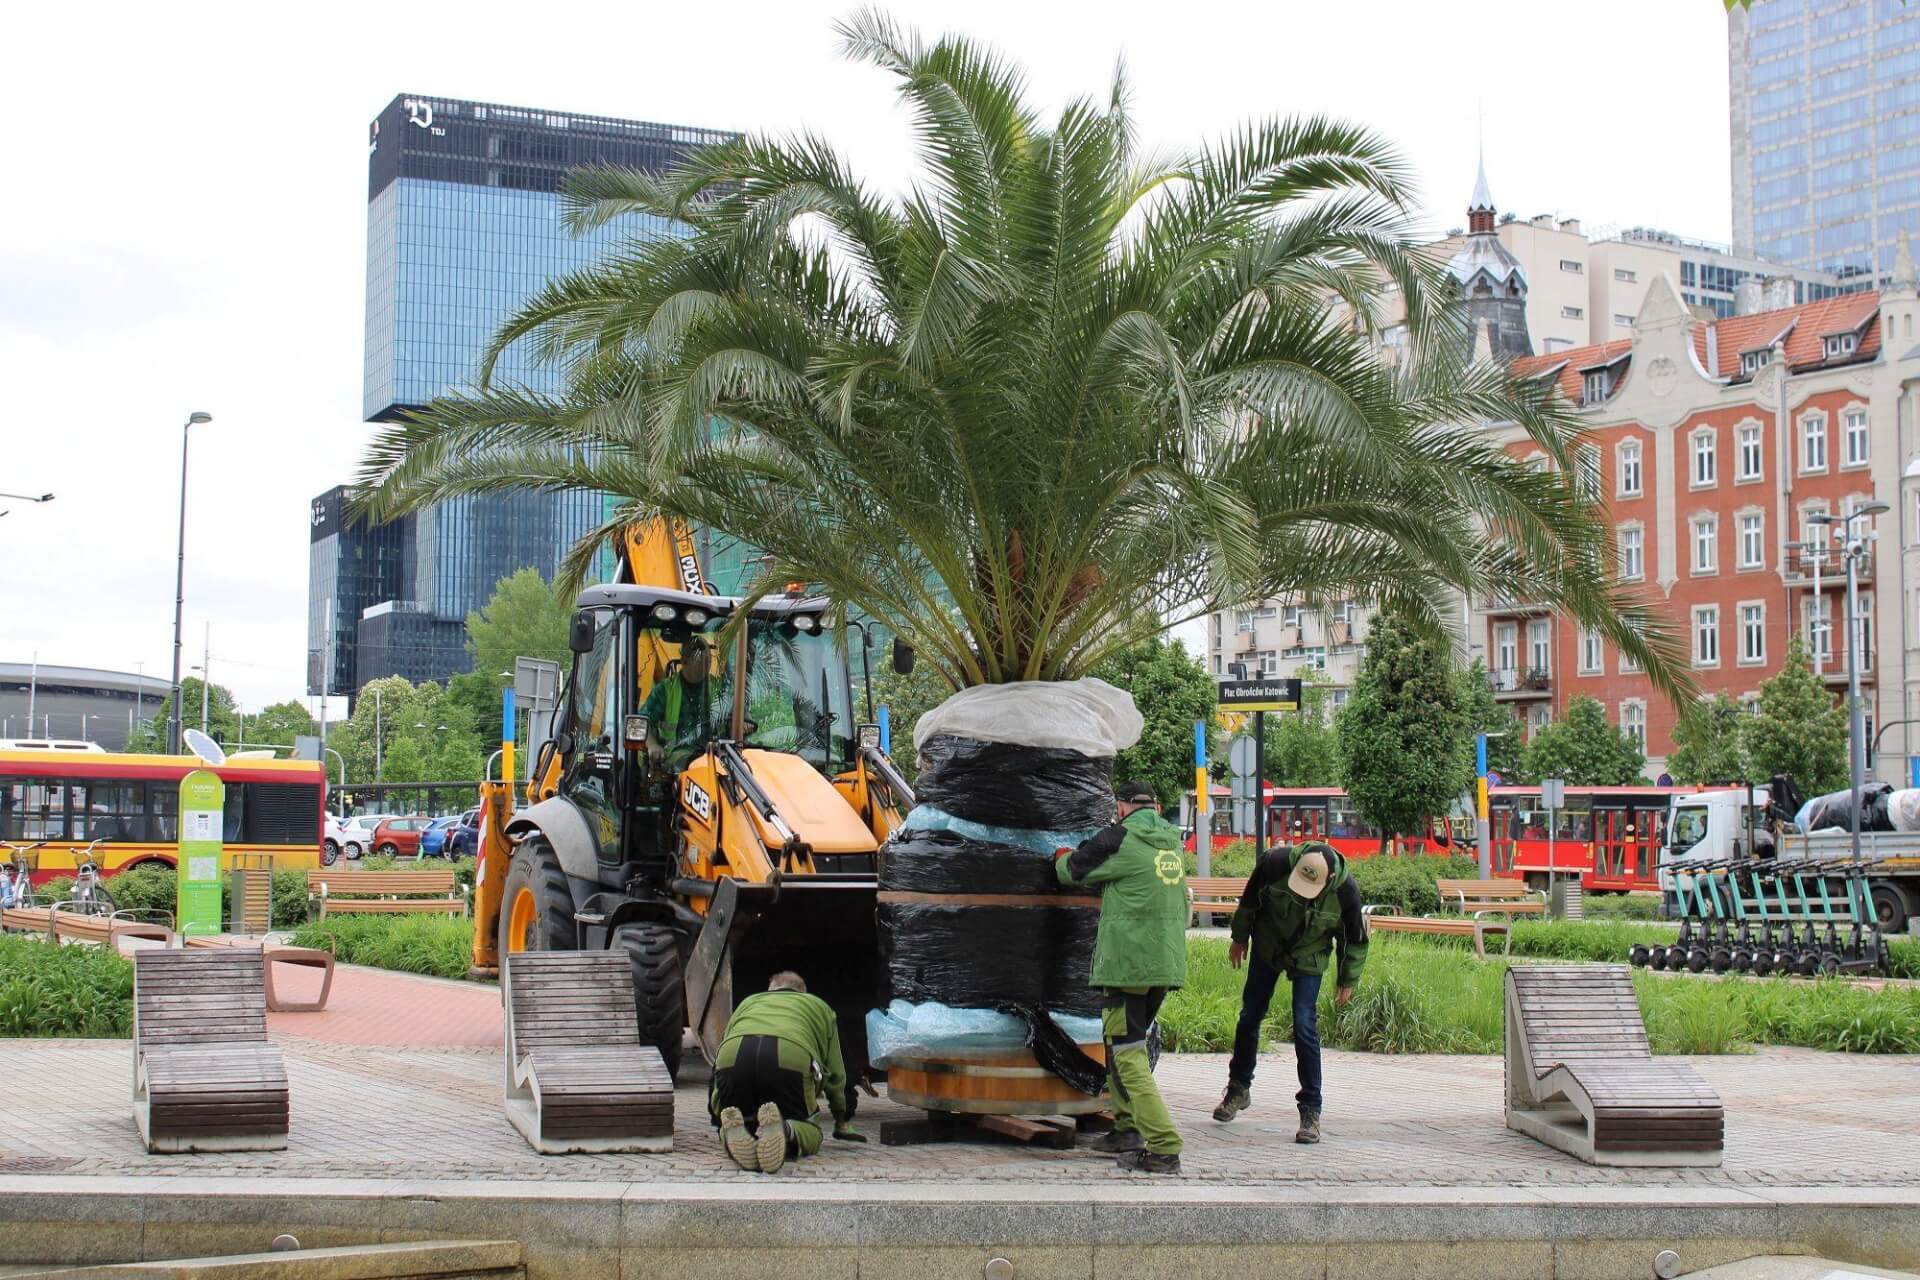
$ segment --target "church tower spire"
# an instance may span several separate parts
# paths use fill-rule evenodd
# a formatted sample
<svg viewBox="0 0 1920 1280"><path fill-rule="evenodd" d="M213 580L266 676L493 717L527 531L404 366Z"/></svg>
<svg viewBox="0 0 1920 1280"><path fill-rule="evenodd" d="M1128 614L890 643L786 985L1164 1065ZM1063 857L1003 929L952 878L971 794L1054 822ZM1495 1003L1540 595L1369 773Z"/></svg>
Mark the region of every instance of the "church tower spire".
<svg viewBox="0 0 1920 1280"><path fill-rule="evenodd" d="M1526 319L1528 283L1522 264L1501 241L1495 227L1496 211L1486 176L1483 148L1470 204L1468 235L1448 265L1474 329L1484 329L1493 355L1502 360L1533 354Z"/></svg>

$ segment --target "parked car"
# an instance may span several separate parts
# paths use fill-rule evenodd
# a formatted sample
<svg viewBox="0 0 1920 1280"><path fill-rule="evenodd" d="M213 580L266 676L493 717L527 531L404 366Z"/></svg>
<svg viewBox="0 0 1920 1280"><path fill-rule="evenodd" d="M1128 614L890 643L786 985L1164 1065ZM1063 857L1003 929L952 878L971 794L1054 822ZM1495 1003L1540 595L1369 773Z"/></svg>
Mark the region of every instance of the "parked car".
<svg viewBox="0 0 1920 1280"><path fill-rule="evenodd" d="M341 854L350 844L342 823L333 814L327 814L324 826L321 855L322 865L331 866L337 862Z"/></svg>
<svg viewBox="0 0 1920 1280"><path fill-rule="evenodd" d="M451 815L432 820L421 834L419 844L419 857L451 857L447 846L451 831L460 823L459 815Z"/></svg>
<svg viewBox="0 0 1920 1280"><path fill-rule="evenodd" d="M433 820L425 814L386 818L374 830L372 840L373 853L389 856L419 855L421 848L421 838Z"/></svg>
<svg viewBox="0 0 1920 1280"><path fill-rule="evenodd" d="M358 860L374 847L374 833L380 823L393 815L382 813L356 814L340 825L342 850L350 860Z"/></svg>
<svg viewBox="0 0 1920 1280"><path fill-rule="evenodd" d="M447 832L445 848L449 858L477 857L479 833L479 808L473 808L460 815L458 821Z"/></svg>

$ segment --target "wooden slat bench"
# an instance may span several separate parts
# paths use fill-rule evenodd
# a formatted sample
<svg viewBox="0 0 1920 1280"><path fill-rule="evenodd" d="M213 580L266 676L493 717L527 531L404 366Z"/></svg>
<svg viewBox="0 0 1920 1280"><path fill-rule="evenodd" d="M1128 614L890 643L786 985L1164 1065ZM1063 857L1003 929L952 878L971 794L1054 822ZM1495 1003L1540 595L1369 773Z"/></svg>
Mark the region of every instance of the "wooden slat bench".
<svg viewBox="0 0 1920 1280"><path fill-rule="evenodd" d="M134 952L134 1119L149 1152L284 1150L289 1124L288 1078L280 1049L266 1039L263 965L247 948L144 949Z"/></svg>
<svg viewBox="0 0 1920 1280"><path fill-rule="evenodd" d="M1653 1059L1628 967L1621 965L1518 965L1507 971L1505 1007L1506 1116L1508 1127L1593 1164L1642 1167L1719 1166L1723 1157L1724 1113L1720 1098L1689 1064Z"/></svg>
<svg viewBox="0 0 1920 1280"><path fill-rule="evenodd" d="M122 939L143 939L165 944L172 941L172 931L163 925L115 916L97 915L62 909L56 904L48 907L17 907L0 910L0 928L10 931L43 934L50 941L70 941L112 945L117 950Z"/></svg>
<svg viewBox="0 0 1920 1280"><path fill-rule="evenodd" d="M1463 914L1493 913L1502 914L1543 914L1547 909L1544 901L1519 880L1482 879L1455 879L1439 878L1434 882L1444 909L1457 909Z"/></svg>
<svg viewBox="0 0 1920 1280"><path fill-rule="evenodd" d="M1187 883L1193 913L1205 915L1210 923L1214 913L1229 914L1237 908L1248 881L1243 878L1207 878L1189 877Z"/></svg>
<svg viewBox="0 0 1920 1280"><path fill-rule="evenodd" d="M455 876L452 870L408 871L355 871L319 870L307 872L308 894L319 900L319 918L323 920L330 914L401 913L431 913L466 915L468 907L467 899L455 892ZM436 895L440 896L402 896L398 895Z"/></svg>
<svg viewBox="0 0 1920 1280"><path fill-rule="evenodd" d="M185 948L212 949L219 948L261 952L265 1000L267 1009L272 1012L318 1012L324 1010L334 975L334 957L330 952L320 949L261 943L228 936L209 935L182 938ZM274 966L279 964L322 969L322 986L316 999L309 1001L283 1000L277 993L274 978Z"/></svg>
<svg viewBox="0 0 1920 1280"><path fill-rule="evenodd" d="M1491 934L1500 935L1505 943L1505 952L1511 954L1511 928L1507 922L1480 918L1437 918L1378 913L1370 906L1362 910L1370 932L1391 932L1445 936L1466 936L1472 939L1476 955L1484 959L1486 937Z"/></svg>
<svg viewBox="0 0 1920 1280"><path fill-rule="evenodd" d="M505 1014L505 1103L509 1120L535 1150L545 1155L578 1152L670 1151L673 1144L673 1083L658 1049L640 1042L631 964L623 950L586 952L523 952L506 955L502 973Z"/></svg>

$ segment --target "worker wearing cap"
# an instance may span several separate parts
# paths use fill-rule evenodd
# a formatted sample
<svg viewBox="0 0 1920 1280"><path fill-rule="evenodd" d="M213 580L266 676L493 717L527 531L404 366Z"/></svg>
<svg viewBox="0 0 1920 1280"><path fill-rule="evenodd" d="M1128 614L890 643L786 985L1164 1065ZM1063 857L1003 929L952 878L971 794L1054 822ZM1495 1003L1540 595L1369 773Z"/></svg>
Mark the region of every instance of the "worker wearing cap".
<svg viewBox="0 0 1920 1280"><path fill-rule="evenodd" d="M1366 961L1367 936L1360 895L1342 855L1329 844L1311 841L1270 851L1256 865L1232 919L1229 964L1238 969L1252 947L1225 1095L1212 1116L1223 1123L1249 1107L1261 1027L1280 976L1285 973L1291 985L1294 1047L1300 1088L1296 1095L1301 1120L1295 1142L1318 1143L1323 1099L1317 999L1331 956L1338 950L1336 1002L1347 1005Z"/></svg>
<svg viewBox="0 0 1920 1280"><path fill-rule="evenodd" d="M822 1094L834 1119L834 1137L863 1143L866 1139L851 1128L852 1105L836 1015L825 1001L808 993L803 979L793 972L774 974L767 991L743 999L730 1017L715 1062L709 1101L710 1116L720 1129L723 1149L738 1168L776 1173L788 1159L816 1154L823 1143L816 1116Z"/></svg>
<svg viewBox="0 0 1920 1280"><path fill-rule="evenodd" d="M713 736L713 689L709 680L710 656L706 640L695 635L682 644L680 666L654 687L641 710L648 720L647 751L656 767L664 762L674 774L681 772L706 746Z"/></svg>
<svg viewBox="0 0 1920 1280"><path fill-rule="evenodd" d="M1102 903L1090 983L1105 994L1102 1021L1114 1129L1096 1147L1117 1154L1120 1168L1135 1172L1179 1175L1182 1141L1153 1076L1147 1035L1169 990L1183 986L1186 978L1185 932L1189 911L1181 833L1159 815L1152 786L1135 780L1117 788L1118 820L1074 849L1056 850L1056 873L1063 885L1101 884Z"/></svg>

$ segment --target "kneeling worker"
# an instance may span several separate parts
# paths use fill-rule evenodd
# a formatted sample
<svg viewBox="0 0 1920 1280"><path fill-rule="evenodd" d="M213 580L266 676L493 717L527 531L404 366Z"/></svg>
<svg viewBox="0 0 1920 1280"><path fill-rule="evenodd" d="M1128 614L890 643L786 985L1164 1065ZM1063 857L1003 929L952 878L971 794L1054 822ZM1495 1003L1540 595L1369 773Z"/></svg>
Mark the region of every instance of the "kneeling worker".
<svg viewBox="0 0 1920 1280"><path fill-rule="evenodd" d="M807 993L804 981L795 973L774 974L767 991L748 997L733 1011L716 1059L709 1106L729 1158L742 1169L773 1173L789 1158L818 1153L822 1142L821 1130L815 1120L821 1090L835 1119L834 1136L846 1140L866 1140L850 1128L847 1079L834 1011L825 1001Z"/></svg>
<svg viewBox="0 0 1920 1280"><path fill-rule="evenodd" d="M1103 885L1091 985L1104 989L1103 1024L1114 1129L1096 1148L1119 1154L1118 1166L1132 1172L1178 1175L1183 1144L1153 1077L1147 1037L1169 990L1184 986L1186 974L1185 932L1189 911L1181 833L1158 814L1151 786L1134 780L1117 788L1118 821L1073 849L1055 852L1057 878L1065 885Z"/></svg>
<svg viewBox="0 0 1920 1280"><path fill-rule="evenodd" d="M1224 1097L1212 1114L1216 1121L1226 1122L1249 1107L1261 1026L1282 973L1290 980L1300 1119L1295 1141L1306 1145L1320 1141L1322 1082L1320 1043L1317 1027L1317 999L1332 951L1338 946L1337 1004L1348 1004L1366 959L1367 937L1360 896L1342 855L1330 845L1311 841L1294 848L1282 847L1268 852L1256 866L1231 921L1230 965L1237 970L1253 946Z"/></svg>

